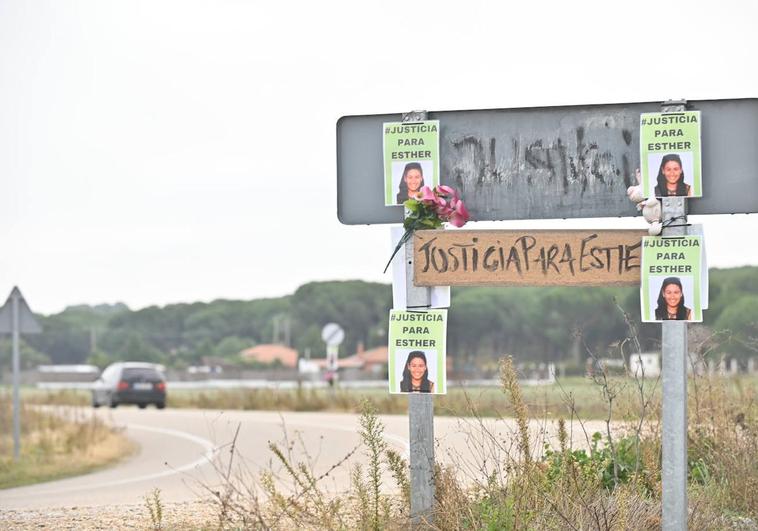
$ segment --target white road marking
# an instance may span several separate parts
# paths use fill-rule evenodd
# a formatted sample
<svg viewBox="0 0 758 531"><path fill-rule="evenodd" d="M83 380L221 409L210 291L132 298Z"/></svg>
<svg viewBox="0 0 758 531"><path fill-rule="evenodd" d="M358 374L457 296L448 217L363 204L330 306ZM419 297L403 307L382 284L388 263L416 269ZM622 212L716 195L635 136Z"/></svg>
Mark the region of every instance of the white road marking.
<svg viewBox="0 0 758 531"><path fill-rule="evenodd" d="M197 459L180 467L140 476L99 483L41 491L35 491L35 495L43 495L104 488L149 480L169 476L195 468L207 463L211 462L218 450L218 448L209 440L181 431L163 428L158 428L137 424L127 424L128 429L134 429L152 432L186 439L195 443L201 446L205 449L205 454Z"/></svg>
<svg viewBox="0 0 758 531"><path fill-rule="evenodd" d="M140 476L78 486L69 486L38 491L34 491L35 496L49 495L106 488L161 478L187 471L212 462L220 448L210 441L201 437L181 431L165 428L160 428L139 424L126 424L128 429L141 430L186 439L202 447L205 451L204 455L191 462L178 467ZM286 427L294 427L313 428L357 434L356 428L344 426L326 422L318 422L301 419L292 419L280 418L278 419L256 419L252 422L272 424L282 424ZM400 447L405 458L409 460L410 450L409 441L401 436L393 434L384 433L383 438L392 441Z"/></svg>

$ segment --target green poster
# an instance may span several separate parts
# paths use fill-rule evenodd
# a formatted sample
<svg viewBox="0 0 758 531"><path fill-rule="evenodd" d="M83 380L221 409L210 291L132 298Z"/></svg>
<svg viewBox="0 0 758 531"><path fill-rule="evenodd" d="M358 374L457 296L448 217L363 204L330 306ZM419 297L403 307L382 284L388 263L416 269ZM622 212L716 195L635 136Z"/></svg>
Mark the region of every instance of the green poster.
<svg viewBox="0 0 758 531"><path fill-rule="evenodd" d="M425 392L435 394L446 394L446 339L447 309L420 311L390 310L388 355L389 389L390 393Z"/></svg>
<svg viewBox="0 0 758 531"><path fill-rule="evenodd" d="M703 241L701 236L662 237L643 237L641 288L641 313L643 322L654 322L668 320L677 320L702 322L703 281L702 260Z"/></svg>
<svg viewBox="0 0 758 531"><path fill-rule="evenodd" d="M701 111L684 111L668 113L642 113L640 119L640 159L643 191L647 197L683 196L688 197L702 197L701 164Z"/></svg>
<svg viewBox="0 0 758 531"><path fill-rule="evenodd" d="M417 193L422 186L436 186L439 182L439 120L431 120L413 123L393 122L383 124L383 149L385 202L386 206L403 204L405 200Z"/></svg>

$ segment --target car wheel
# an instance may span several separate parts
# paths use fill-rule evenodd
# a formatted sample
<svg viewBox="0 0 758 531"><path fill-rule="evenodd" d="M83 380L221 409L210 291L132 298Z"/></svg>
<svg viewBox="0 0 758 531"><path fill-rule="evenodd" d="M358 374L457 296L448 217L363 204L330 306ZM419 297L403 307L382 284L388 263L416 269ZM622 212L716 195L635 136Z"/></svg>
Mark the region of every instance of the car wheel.
<svg viewBox="0 0 758 531"><path fill-rule="evenodd" d="M138 406L139 409L145 409L147 405L146 403L139 403Z"/></svg>
<svg viewBox="0 0 758 531"><path fill-rule="evenodd" d="M92 407L94 408L98 408L100 407L100 403L98 402L94 393L92 393Z"/></svg>
<svg viewBox="0 0 758 531"><path fill-rule="evenodd" d="M164 409L165 407L165 402L159 402L155 404L157 409Z"/></svg>
<svg viewBox="0 0 758 531"><path fill-rule="evenodd" d="M109 398L109 404L108 404L110 408L115 408L118 406L118 402L111 396Z"/></svg>

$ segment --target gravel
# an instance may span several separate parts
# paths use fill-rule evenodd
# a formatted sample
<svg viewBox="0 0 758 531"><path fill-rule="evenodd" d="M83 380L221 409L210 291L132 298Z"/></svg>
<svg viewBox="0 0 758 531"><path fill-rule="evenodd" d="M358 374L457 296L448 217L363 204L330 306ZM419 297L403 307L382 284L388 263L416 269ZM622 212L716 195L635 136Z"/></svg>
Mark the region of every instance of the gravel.
<svg viewBox="0 0 758 531"><path fill-rule="evenodd" d="M26 509L20 510L5 510L0 513L0 530L38 530L42 529L87 531L94 530L152 530L156 529L175 530L208 530L217 529L217 508L210 502L194 501L178 503L164 503L160 527L153 524L146 505L96 506L67 507L35 510Z"/></svg>

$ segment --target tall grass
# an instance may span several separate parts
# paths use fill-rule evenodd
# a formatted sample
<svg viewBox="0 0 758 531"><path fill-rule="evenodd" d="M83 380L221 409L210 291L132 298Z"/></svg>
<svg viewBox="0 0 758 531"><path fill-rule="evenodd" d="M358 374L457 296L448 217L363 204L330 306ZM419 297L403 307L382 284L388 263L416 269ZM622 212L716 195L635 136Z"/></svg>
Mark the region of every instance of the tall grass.
<svg viewBox="0 0 758 531"><path fill-rule="evenodd" d="M113 462L131 453L135 448L119 431L107 426L92 413L79 409L44 410L29 404L25 401L21 402L20 412L21 424L20 453L18 461L13 459L12 401L10 393L0 392L0 489L85 473Z"/></svg>
<svg viewBox="0 0 758 531"><path fill-rule="evenodd" d="M507 404L518 426L508 441L479 415L476 401L468 397L468 425L481 441L476 455L479 462L473 469L464 462L437 467L435 474L435 502L432 518L420 527L444 530L471 529L514 530L549 529L661 529L660 405L649 388L630 385L642 411L619 413L627 422L605 433L586 433L587 444L572 445L567 422L582 421L570 393L565 395L566 419L558 420L555 442L536 449L530 426L536 415L525 399L511 359L501 360L501 407ZM275 466L257 477L247 474L230 477L231 462L221 467L227 489L215 492L220 528L263 529L409 529L409 464L383 440L383 430L375 404L364 402L357 430L362 444L321 474L316 474L313 461L294 458L298 440L270 445ZM689 463L690 530L751 529L758 527L758 406L755 385L741 386L718 376L697 376L690 396ZM351 488L346 494L332 491L328 479L333 469L351 465ZM606 388L598 394L606 397L605 406L613 417L615 405ZM358 451L364 455L364 464L347 464ZM600 379L598 385L612 385ZM625 407L634 406L632 397Z"/></svg>

